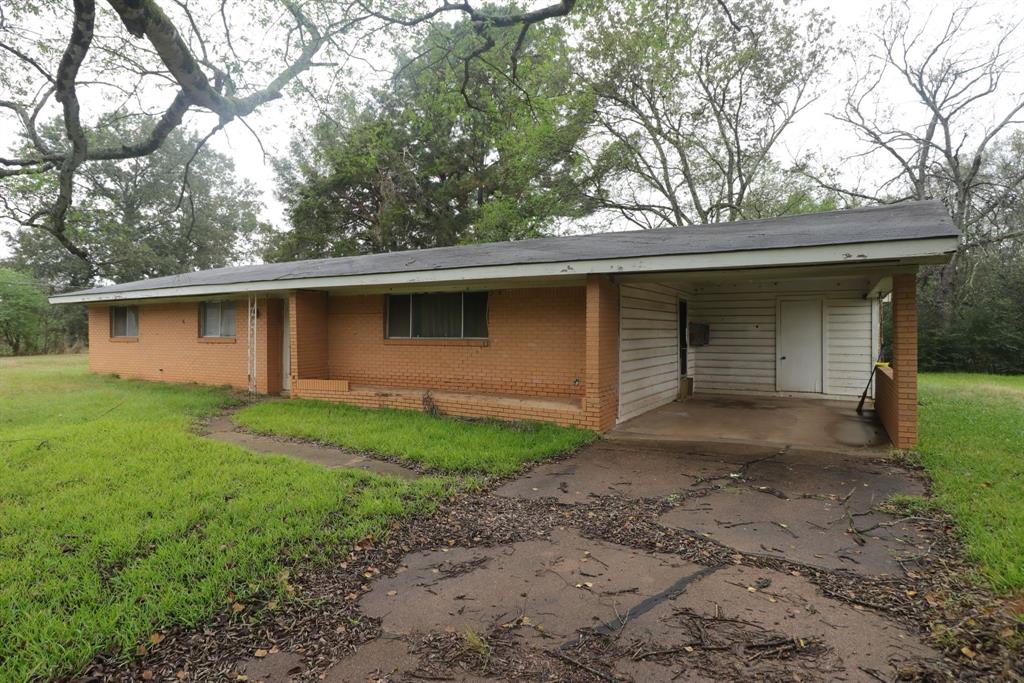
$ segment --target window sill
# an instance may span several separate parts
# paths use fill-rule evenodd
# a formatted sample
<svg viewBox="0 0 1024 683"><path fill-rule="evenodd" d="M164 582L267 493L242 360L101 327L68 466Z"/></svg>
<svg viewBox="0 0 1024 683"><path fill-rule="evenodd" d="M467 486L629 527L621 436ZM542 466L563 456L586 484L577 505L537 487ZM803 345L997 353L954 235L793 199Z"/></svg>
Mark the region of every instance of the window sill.
<svg viewBox="0 0 1024 683"><path fill-rule="evenodd" d="M427 338L384 338L384 345L405 346L438 346L461 347L484 347L489 346L489 339Z"/></svg>
<svg viewBox="0 0 1024 683"><path fill-rule="evenodd" d="M233 344L237 343L236 337L199 337L198 340L200 343L217 344Z"/></svg>
<svg viewBox="0 0 1024 683"><path fill-rule="evenodd" d="M110 337L109 340L114 343L138 343L139 339L137 336L132 336L130 337Z"/></svg>

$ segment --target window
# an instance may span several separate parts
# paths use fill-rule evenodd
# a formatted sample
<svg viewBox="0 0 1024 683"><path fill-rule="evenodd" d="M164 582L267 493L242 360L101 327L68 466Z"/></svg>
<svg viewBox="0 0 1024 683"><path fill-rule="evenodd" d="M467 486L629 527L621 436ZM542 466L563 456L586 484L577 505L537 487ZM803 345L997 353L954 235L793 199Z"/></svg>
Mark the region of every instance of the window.
<svg viewBox="0 0 1024 683"><path fill-rule="evenodd" d="M466 292L462 293L437 293L388 296L386 337L391 338L486 338L488 333L487 324L487 292Z"/></svg>
<svg viewBox="0 0 1024 683"><path fill-rule="evenodd" d="M111 330L111 337L138 337L138 310L136 306L113 306L110 308Z"/></svg>
<svg viewBox="0 0 1024 683"><path fill-rule="evenodd" d="M230 301L222 302L202 302L200 309L200 324L202 337L235 337L236 333L235 312L235 303Z"/></svg>

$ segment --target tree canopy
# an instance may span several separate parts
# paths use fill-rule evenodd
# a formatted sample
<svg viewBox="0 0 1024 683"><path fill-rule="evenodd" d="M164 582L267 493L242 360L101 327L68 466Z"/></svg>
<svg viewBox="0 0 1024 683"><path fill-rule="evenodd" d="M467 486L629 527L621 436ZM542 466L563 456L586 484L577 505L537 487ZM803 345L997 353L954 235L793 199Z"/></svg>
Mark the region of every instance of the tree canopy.
<svg viewBox="0 0 1024 683"><path fill-rule="evenodd" d="M579 146L592 118L592 98L572 89L572 75L564 29L552 26L536 27L524 38L516 28L493 32L487 60L466 63L458 56L466 51L464 41L478 41L470 21L433 27L418 44L395 55L396 67L387 87L376 89L365 105L343 99L321 118L310 134L300 134L293 142L291 159L279 165L283 200L289 205L292 229L279 240L271 254L278 258L336 255L449 245L467 241L512 239L540 235L555 219L586 214L595 206L580 189L583 155ZM510 62L516 54L516 80L490 64Z"/></svg>

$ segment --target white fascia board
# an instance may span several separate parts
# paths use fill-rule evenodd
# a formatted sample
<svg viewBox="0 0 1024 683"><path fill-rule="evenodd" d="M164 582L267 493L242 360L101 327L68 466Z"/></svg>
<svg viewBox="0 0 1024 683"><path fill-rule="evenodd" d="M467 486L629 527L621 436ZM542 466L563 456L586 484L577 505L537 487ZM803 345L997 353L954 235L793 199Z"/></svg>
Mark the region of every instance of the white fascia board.
<svg viewBox="0 0 1024 683"><path fill-rule="evenodd" d="M725 269L860 263L944 257L957 249L958 238L947 237L774 249L758 249L729 252L618 258L583 261L504 265L358 275L318 277L160 288L106 293L55 295L48 300L52 303L79 303L204 296L289 290L400 285L430 285L438 283L465 283L483 280L534 278L603 274L612 275L629 273L721 270Z"/></svg>

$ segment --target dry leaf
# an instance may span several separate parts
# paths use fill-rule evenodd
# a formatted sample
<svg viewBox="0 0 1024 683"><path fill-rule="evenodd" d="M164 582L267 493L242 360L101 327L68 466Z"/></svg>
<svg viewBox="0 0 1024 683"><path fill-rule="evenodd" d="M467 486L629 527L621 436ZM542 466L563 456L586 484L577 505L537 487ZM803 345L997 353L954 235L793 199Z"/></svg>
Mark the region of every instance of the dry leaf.
<svg viewBox="0 0 1024 683"><path fill-rule="evenodd" d="M141 678L146 681L153 680L154 674L152 671L147 669L141 673Z"/></svg>
<svg viewBox="0 0 1024 683"><path fill-rule="evenodd" d="M254 656L257 658L262 658L266 657L269 653L267 649L260 648L255 650Z"/></svg>
<svg viewBox="0 0 1024 683"><path fill-rule="evenodd" d="M244 606L242 603L236 602L232 604L232 608L233 612L237 613L242 611L243 609L244 611Z"/></svg>
<svg viewBox="0 0 1024 683"><path fill-rule="evenodd" d="M154 633L150 635L149 640L153 644L157 644L161 642L165 638L164 634L160 633Z"/></svg>
<svg viewBox="0 0 1024 683"><path fill-rule="evenodd" d="M963 655L969 658L975 658L978 654L968 646L964 645L960 650Z"/></svg>
<svg viewBox="0 0 1024 683"><path fill-rule="evenodd" d="M387 592L387 596L392 597L393 597L397 595L397 591L395 590L391 590Z"/></svg>

